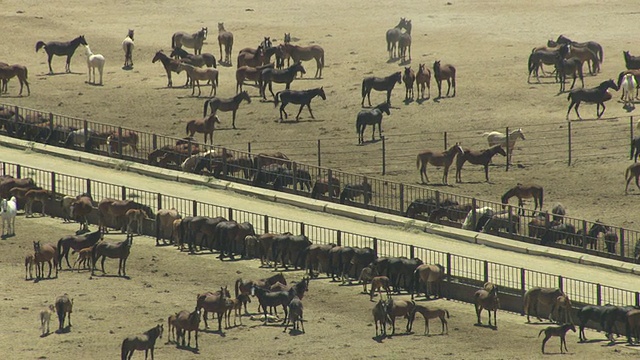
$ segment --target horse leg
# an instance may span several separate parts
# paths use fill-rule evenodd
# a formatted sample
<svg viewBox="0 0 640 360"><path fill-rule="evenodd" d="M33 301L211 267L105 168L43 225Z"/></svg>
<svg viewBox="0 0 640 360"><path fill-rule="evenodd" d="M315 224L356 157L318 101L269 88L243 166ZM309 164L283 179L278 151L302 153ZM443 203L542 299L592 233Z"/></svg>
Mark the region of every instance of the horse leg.
<svg viewBox="0 0 640 360"><path fill-rule="evenodd" d="M284 118L286 119L288 118L288 114L286 113L285 109L284 109L287 103L283 101L280 107L280 121L281 123L283 119L282 116L283 112L284 114Z"/></svg>
<svg viewBox="0 0 640 360"><path fill-rule="evenodd" d="M390 99L391 93L391 89L387 90L387 103L390 107L391 106Z"/></svg>
<svg viewBox="0 0 640 360"><path fill-rule="evenodd" d="M53 74L54 73L51 66L51 62L53 57L53 53L47 53L48 57L48 65L50 70L49 74Z"/></svg>
<svg viewBox="0 0 640 360"><path fill-rule="evenodd" d="M236 129L235 122L236 117L236 113L237 109L235 110L233 110L232 115L232 125L233 129Z"/></svg>
<svg viewBox="0 0 640 360"><path fill-rule="evenodd" d="M579 114L578 108L580 104L580 102L576 102L575 108L574 108L577 115L580 120L582 120L581 116Z"/></svg>
<svg viewBox="0 0 640 360"><path fill-rule="evenodd" d="M606 108L604 104L604 102L600 103L598 103L597 106L597 118L599 119L604 113ZM599 110L600 105L602 105L602 112L598 113L598 108Z"/></svg>
<svg viewBox="0 0 640 360"><path fill-rule="evenodd" d="M310 115L312 119L316 119L315 118L310 107L310 102L306 104L307 107L309 111ZM299 116L304 106L305 105L301 106L300 110L298 114L298 116Z"/></svg>
<svg viewBox="0 0 640 360"><path fill-rule="evenodd" d="M67 57L65 70L66 70L67 73L70 73L71 72L70 68L70 64L71 56L73 55L68 55Z"/></svg>
<svg viewBox="0 0 640 360"><path fill-rule="evenodd" d="M172 85L171 70L169 69L165 69L166 71L167 76L168 80L168 84L167 87L172 87Z"/></svg>

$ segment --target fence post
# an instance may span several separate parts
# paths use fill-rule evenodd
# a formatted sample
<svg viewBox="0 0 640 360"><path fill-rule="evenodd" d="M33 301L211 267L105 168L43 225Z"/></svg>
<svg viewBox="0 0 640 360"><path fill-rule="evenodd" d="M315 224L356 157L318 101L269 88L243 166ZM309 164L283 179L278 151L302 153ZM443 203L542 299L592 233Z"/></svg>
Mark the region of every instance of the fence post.
<svg viewBox="0 0 640 360"><path fill-rule="evenodd" d="M635 300L635 306L640 306L640 292L636 292L635 295L636 299Z"/></svg>
<svg viewBox="0 0 640 360"><path fill-rule="evenodd" d="M564 291L564 285L563 278L560 274L558 277L558 287L563 293Z"/></svg>
<svg viewBox="0 0 640 360"><path fill-rule="evenodd" d="M317 141L317 159L318 167L322 166L321 165L321 141L319 138Z"/></svg>
<svg viewBox="0 0 640 360"><path fill-rule="evenodd" d="M125 186L121 186L121 194L122 200L126 200L126 188Z"/></svg>
<svg viewBox="0 0 640 360"><path fill-rule="evenodd" d="M399 203L400 201L399 208L400 212L404 217L405 212L404 205L404 184L401 183L399 186Z"/></svg>
<svg viewBox="0 0 640 360"><path fill-rule="evenodd" d="M247 150L248 148L248 153L251 154L251 142L248 142L248 147Z"/></svg>
<svg viewBox="0 0 640 360"><path fill-rule="evenodd" d="M233 208L229 207L228 210L228 219L229 221L233 221L233 215L234 213Z"/></svg>
<svg viewBox="0 0 640 360"><path fill-rule="evenodd" d="M452 263L451 259L451 255L450 253L446 253L446 268L447 278L449 278L450 279L452 275L451 274L451 263Z"/></svg>
<svg viewBox="0 0 640 360"><path fill-rule="evenodd" d="M381 136L382 144L382 175L385 175L386 173L386 140L385 136Z"/></svg>
<svg viewBox="0 0 640 360"><path fill-rule="evenodd" d="M89 121L85 120L83 122L83 132L84 150L85 152L89 152L91 149L90 150L90 145L88 142L89 133L88 132L88 122ZM98 148L99 147L96 147L96 151Z"/></svg>
<svg viewBox="0 0 640 360"><path fill-rule="evenodd" d="M329 199L333 199L333 192L332 171L333 170L329 169L327 171L327 177L328 191L328 195Z"/></svg>
<svg viewBox="0 0 640 360"><path fill-rule="evenodd" d="M437 189L435 192L435 195L436 207L440 207L440 193Z"/></svg>
<svg viewBox="0 0 640 360"><path fill-rule="evenodd" d="M484 281L485 283L489 281L489 276L488 274L489 270L488 261L486 260L484 260Z"/></svg>
<svg viewBox="0 0 640 360"><path fill-rule="evenodd" d="M56 192L56 174L55 172L51 172L51 192L55 194Z"/></svg>
<svg viewBox="0 0 640 360"><path fill-rule="evenodd" d="M49 127L50 133L52 133L54 128L54 122L53 124L54 118L54 116L50 111L49 116ZM85 134L86 136L86 133Z"/></svg>
<svg viewBox="0 0 640 360"><path fill-rule="evenodd" d="M6 175L6 164L4 161L2 164L2 175Z"/></svg>
<svg viewBox="0 0 640 360"><path fill-rule="evenodd" d="M227 150L228 149L224 148L222 150L222 173L225 179L227 177L228 173L227 151Z"/></svg>
<svg viewBox="0 0 640 360"><path fill-rule="evenodd" d="M269 219L268 215L264 215L264 233L269 233Z"/></svg>
<svg viewBox="0 0 640 360"><path fill-rule="evenodd" d="M304 222L300 222L300 227L301 235L305 235L305 224Z"/></svg>
<svg viewBox="0 0 640 360"><path fill-rule="evenodd" d="M157 208L158 210L162 209L162 195L161 193L157 193Z"/></svg>
<svg viewBox="0 0 640 360"><path fill-rule="evenodd" d="M152 150L156 150L158 148L157 145L157 134L154 133L152 136Z"/></svg>
<svg viewBox="0 0 640 360"><path fill-rule="evenodd" d="M415 257L415 249L414 245L410 245L410 254L409 258L412 259L416 258Z"/></svg>
<svg viewBox="0 0 640 360"><path fill-rule="evenodd" d="M624 229L622 228L620 228L619 245L620 243L620 253L621 257L625 258L625 240Z"/></svg>
<svg viewBox="0 0 640 360"><path fill-rule="evenodd" d="M586 251L587 245L587 225L586 220L582 220L582 235L583 249L585 249Z"/></svg>
<svg viewBox="0 0 640 360"><path fill-rule="evenodd" d="M86 193L90 195L90 196L94 196L92 194L91 179L87 178L86 181Z"/></svg>
<svg viewBox="0 0 640 360"><path fill-rule="evenodd" d="M524 294L526 293L526 273L524 268L520 268L520 280L521 284L520 291L521 289L521 294L524 298ZM521 310L521 315L524 315L524 310L525 309Z"/></svg>
<svg viewBox="0 0 640 360"><path fill-rule="evenodd" d="M633 144L634 133L633 124L633 116L630 116L630 143ZM630 154L629 160L631 160L633 156L633 150Z"/></svg>
<svg viewBox="0 0 640 360"><path fill-rule="evenodd" d="M377 238L374 238L372 239L373 243L373 247L374 253L376 257L379 257L378 253L378 249Z"/></svg>
<svg viewBox="0 0 640 360"><path fill-rule="evenodd" d="M448 133L445 131L443 135L444 147L445 152L448 148Z"/></svg>
<svg viewBox="0 0 640 360"><path fill-rule="evenodd" d="M568 166L570 166L572 162L572 136L571 131L572 125L571 121L568 121L568 128L567 126L568 132Z"/></svg>
<svg viewBox="0 0 640 360"><path fill-rule="evenodd" d="M198 216L198 208L197 204L198 204L196 200L193 200L192 203L192 215L193 217Z"/></svg>
<svg viewBox="0 0 640 360"><path fill-rule="evenodd" d="M122 135L122 128L120 127L118 127L118 151L122 160L123 156L123 152Z"/></svg>
<svg viewBox="0 0 640 360"><path fill-rule="evenodd" d="M508 233L513 234L513 233L517 233L515 230L515 225L513 222L513 206L511 205L509 205L508 210Z"/></svg>
<svg viewBox="0 0 640 360"><path fill-rule="evenodd" d="M341 230L337 230L336 235L337 246L342 246L342 234Z"/></svg>
<svg viewBox="0 0 640 360"><path fill-rule="evenodd" d="M22 178L22 176L21 172L22 166L20 164L16 164L16 177L18 178Z"/></svg>
<svg viewBox="0 0 640 360"><path fill-rule="evenodd" d="M297 177L297 164L296 162L292 162L292 166L293 186L294 192L297 192L297 182L298 184ZM301 190L304 189L304 185L303 185Z"/></svg>
<svg viewBox="0 0 640 360"><path fill-rule="evenodd" d="M512 156L511 151L509 144L509 128L507 125L506 130L506 145L507 143L506 150L506 155L507 153L506 160L506 164L505 171L507 172L509 171L510 161L510 157Z"/></svg>
<svg viewBox="0 0 640 360"><path fill-rule="evenodd" d="M472 223L477 225L477 202L476 198L472 198ZM473 230L472 228L471 230L475 231L475 225L474 226Z"/></svg>
<svg viewBox="0 0 640 360"><path fill-rule="evenodd" d="M596 284L596 291L597 301L597 305L600 306L602 305L602 288L600 284Z"/></svg>

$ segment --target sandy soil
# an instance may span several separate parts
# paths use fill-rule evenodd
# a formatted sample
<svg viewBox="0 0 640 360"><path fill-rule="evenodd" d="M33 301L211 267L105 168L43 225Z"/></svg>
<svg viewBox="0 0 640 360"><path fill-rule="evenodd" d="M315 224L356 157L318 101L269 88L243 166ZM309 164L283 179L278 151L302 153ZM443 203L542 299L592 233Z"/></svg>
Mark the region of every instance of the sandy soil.
<svg viewBox="0 0 640 360"><path fill-rule="evenodd" d="M144 331L160 323L166 324L167 316L182 309L193 310L197 293L232 285L237 278L254 279L270 276L272 269L260 268L258 260L218 261L213 254L189 255L169 246L156 248L154 240L148 237L135 237L131 255L127 263L128 279L115 276L118 262L109 259L105 264L106 275L91 276L89 271L71 271L64 265L57 279L25 282L21 256L31 251L31 240L51 242L75 230L76 224L64 224L60 219L40 218L25 218L19 215L16 232L20 235L0 242L0 269L4 275L1 287L4 294L0 308L4 328L0 344L11 359L64 359L75 358L112 359L119 353L121 342L126 336ZM450 311L449 336L440 336L440 322L430 322L431 336L423 337L424 323L418 319L411 335L404 335L405 319L399 319L398 335L382 340L376 339L370 309L373 305L359 285L341 286L326 279L311 281L310 292L304 297L306 334L283 332L279 325L264 326L244 316L242 324L217 333L217 324L199 334L199 349L177 349L174 343L168 343L166 331L156 348L156 358L189 359L225 355L240 359L275 356L287 358L313 357L325 359L342 358L410 358L439 359L448 357L458 359L532 359L540 357L540 339L536 338L543 325L526 325L522 316L503 312L498 313L498 331L476 326L473 307L469 304L443 300L431 301L428 305L444 307ZM66 291L75 300L71 331L40 337L38 312ZM606 346L603 334L587 330L587 337L598 341L577 345L577 334L570 333L567 344L571 355L585 359L638 358L637 348L622 345ZM289 281L301 279L302 271L289 271L284 273ZM557 354L558 342L554 339L548 343L546 351ZM111 241L124 239L122 235L109 234L106 238ZM251 313L256 313L257 305L255 301L248 306ZM57 318L51 321L52 332L57 329ZM139 352L134 358L142 358Z"/></svg>
<svg viewBox="0 0 640 360"><path fill-rule="evenodd" d="M190 97L191 89L166 87L165 70L150 61L157 49L168 51L173 31L194 31L205 25L211 30L203 51L218 55L215 26L222 21L235 36L234 54L243 47L255 47L264 35L279 41L289 31L297 44L319 44L325 48L327 61L323 79L294 81L293 90L324 86L328 99L312 103L316 120L303 113L301 122L275 123L278 115L271 102L263 103L256 98L238 111L238 130L230 130L230 115L222 114L222 131L216 133L216 143L244 149L249 141L258 149L279 149L294 155L293 159L315 163L313 149L318 138L337 155L326 156L323 164L369 174L379 172L378 142L357 148L352 124L360 107L360 82L365 75L383 76L403 68L398 62L387 62L383 33L404 16L413 21L412 67L439 59L458 68L458 94L455 98L403 104L403 86L394 90L392 114L383 124L392 155L388 179L416 183L415 153L424 148L440 148L442 144L435 132L456 132L466 146L485 147L481 132L522 126L528 139L518 144L514 160L522 166L505 173L502 168L492 169L492 184L483 184L480 169L467 168L464 183L443 189L494 200L517 181L534 181L545 185L547 202L563 201L571 215L633 227L640 205L622 194L622 173L627 164L626 134L621 128L629 119L592 123L593 137L585 141L586 155L614 147L615 156L583 156L570 168L564 163L564 147L549 140L565 129L566 96L557 96L557 87L545 78L543 84L526 84L526 61L531 49L562 33L579 41L596 40L605 46L605 61L601 75L585 78L585 86L594 86L623 70L622 49L637 53L621 24L633 22L638 15L623 13L633 1L510 2L498 1L405 1L390 8L385 1L292 1L259 3L244 1L221 4L194 0L187 5L163 1L128 1L122 8L109 2L93 3L53 0L45 3L3 2L2 25L8 29L20 28L0 44L4 62L25 64L29 67L32 96L18 98L16 81L11 81L7 103L164 134L183 136L184 121L201 116L203 98ZM2 242L3 319L9 319L0 341L14 358L113 358L123 337L149 328L175 311L192 308L196 294L234 281L238 277L262 277L269 273L254 262L221 263L210 256L189 256L168 248L154 248L150 239L137 240L129 264L131 280L63 272L57 280L34 283L18 281L22 278L22 256L31 249L31 240L51 241L76 229L57 221L18 219L18 237ZM231 354L239 358L262 355L345 357L477 358L480 350L482 358L539 358L538 326L524 326L521 317L500 313L501 329L496 332L475 326L470 304L444 303L452 312L450 337L398 336L379 344L374 341L368 301L356 287L340 287L323 280L313 283L307 302L307 334L300 336L283 335L278 328L256 326L246 319L244 327L201 336L201 354ZM88 85L84 52L78 51L71 63L72 74L62 74L64 59L53 59L54 76L49 75L44 53L34 54L35 41L67 40L84 33L93 51L107 57L103 87ZM65 291L75 297L76 309L71 333L38 339L37 310ZM573 333L568 348L582 358L637 357L637 352L624 346L607 347L600 343L576 345ZM136 30L133 71L121 70L124 57L120 44L130 27ZM234 68L221 67L219 96L232 96L235 90ZM156 351L159 357L192 358L200 356L165 345L166 335ZM605 116L629 116L619 103L610 101ZM583 106L582 115L586 118L595 113L593 106ZM374 93L372 103L383 101L382 93ZM310 75L316 71L313 63L304 63ZM106 271L113 275L114 264L111 260ZM428 349L413 341L429 341ZM185 75L173 75L177 85ZM555 350L558 344L552 341L547 350ZM258 91L248 87L253 97Z"/></svg>

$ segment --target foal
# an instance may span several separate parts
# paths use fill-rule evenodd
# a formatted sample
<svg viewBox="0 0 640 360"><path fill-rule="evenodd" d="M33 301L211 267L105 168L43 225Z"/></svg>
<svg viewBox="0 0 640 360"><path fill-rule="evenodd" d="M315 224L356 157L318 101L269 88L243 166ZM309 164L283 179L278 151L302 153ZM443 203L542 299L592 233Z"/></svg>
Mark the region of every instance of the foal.
<svg viewBox="0 0 640 360"><path fill-rule="evenodd" d="M50 333L50 326L49 328L50 323L51 315L57 313L53 304L51 304L46 308L42 309L40 312L40 319L42 335L43 336ZM45 324L46 326L46 334L45 331Z"/></svg>
<svg viewBox="0 0 640 360"><path fill-rule="evenodd" d="M566 333L570 330L577 332L573 324L564 324L559 326L550 326L540 331L538 337L544 332L545 336L542 343L542 353L545 354L545 344L551 337L556 336L560 337L560 349L563 354L563 344L564 346L564 350L568 351L566 343Z"/></svg>

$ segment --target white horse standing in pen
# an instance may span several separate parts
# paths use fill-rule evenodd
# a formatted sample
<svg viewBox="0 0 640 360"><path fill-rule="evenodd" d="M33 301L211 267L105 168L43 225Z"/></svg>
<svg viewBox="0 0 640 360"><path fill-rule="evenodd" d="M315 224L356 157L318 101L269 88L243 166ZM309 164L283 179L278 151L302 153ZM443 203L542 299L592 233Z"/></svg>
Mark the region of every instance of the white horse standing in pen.
<svg viewBox="0 0 640 360"><path fill-rule="evenodd" d="M10 236L11 235L15 235L15 218L17 214L17 205L15 196L13 196L8 200L3 198L0 204L0 215L2 218L2 237ZM7 228L5 233L5 223Z"/></svg>
<svg viewBox="0 0 640 360"><path fill-rule="evenodd" d="M98 84L101 85L103 84L103 70L105 62L104 56L100 54L93 54L89 46L85 46L85 51L87 58L87 63L88 67L89 77L88 83L92 83L91 79L93 74L93 84L96 84L96 80L95 71L97 67L100 75L100 80Z"/></svg>
<svg viewBox="0 0 640 360"><path fill-rule="evenodd" d="M622 91L622 99L625 107L632 108L636 108L633 102L634 96L634 92L636 89L638 84L637 83L634 74L626 74L623 79L621 83L620 88Z"/></svg>
<svg viewBox="0 0 640 360"><path fill-rule="evenodd" d="M129 69L133 68L132 51L133 53L134 45L134 30L130 29L129 29L127 37L123 40L122 44L123 50L125 53L125 60L123 68L125 69Z"/></svg>
<svg viewBox="0 0 640 360"><path fill-rule="evenodd" d="M482 134L483 137L487 137L488 143L490 147L497 145L501 145L504 149L508 147L508 162L511 163L511 159L514 147L517 140L520 139L525 140L525 137L521 128L515 130L510 132L508 138L508 145L507 142L507 135L503 133L496 131L490 132L486 132Z"/></svg>

